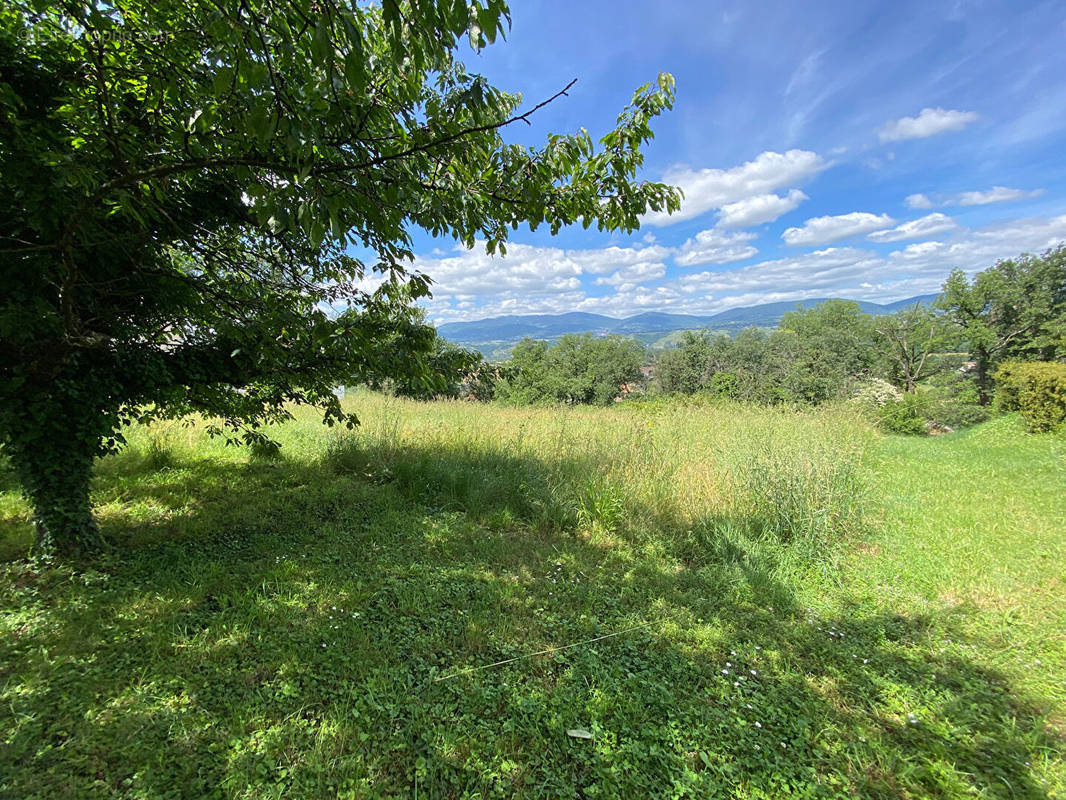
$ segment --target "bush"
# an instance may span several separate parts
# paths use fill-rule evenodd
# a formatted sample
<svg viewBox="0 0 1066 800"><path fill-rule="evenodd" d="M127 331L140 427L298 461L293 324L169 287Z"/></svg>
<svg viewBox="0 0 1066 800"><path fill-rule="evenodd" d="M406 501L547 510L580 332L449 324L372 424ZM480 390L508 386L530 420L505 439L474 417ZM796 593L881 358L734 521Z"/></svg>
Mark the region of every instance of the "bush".
<svg viewBox="0 0 1066 800"><path fill-rule="evenodd" d="M995 375L996 387L996 407L1003 411L1020 411L1031 432L1044 432L1059 428L1066 424L1066 364L1050 362L1015 362L1002 365Z"/></svg>
<svg viewBox="0 0 1066 800"><path fill-rule="evenodd" d="M971 375L953 371L931 378L926 388L928 393L927 420L935 426L941 428L948 427L954 429L971 426L989 419L989 411L987 406L981 404L977 383Z"/></svg>
<svg viewBox="0 0 1066 800"><path fill-rule="evenodd" d="M927 416L928 412L925 394L916 392L903 395L897 399L890 399L881 406L876 413L876 420L879 428L885 432L903 435L918 435L925 434L927 430Z"/></svg>

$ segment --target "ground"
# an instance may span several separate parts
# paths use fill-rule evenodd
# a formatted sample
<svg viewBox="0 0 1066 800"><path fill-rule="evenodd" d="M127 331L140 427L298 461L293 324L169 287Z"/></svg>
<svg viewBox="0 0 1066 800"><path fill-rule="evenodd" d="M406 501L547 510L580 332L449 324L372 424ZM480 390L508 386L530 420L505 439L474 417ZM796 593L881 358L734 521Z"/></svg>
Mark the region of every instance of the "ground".
<svg viewBox="0 0 1066 800"><path fill-rule="evenodd" d="M0 495L0 543L9 560L0 578L0 797L831 797L1049 797L1066 795L1066 597L1066 438L1026 435L1016 419L1003 416L967 432L932 438L881 437L843 408L804 413L697 404L635 403L608 409L510 409L459 403L419 404L359 394L346 401L365 418L356 433L324 429L305 411L281 431L282 458L229 448L177 423L136 431L128 451L100 462L95 490L102 528L116 545L112 555L81 572L20 560L30 537L29 512L7 474Z"/></svg>

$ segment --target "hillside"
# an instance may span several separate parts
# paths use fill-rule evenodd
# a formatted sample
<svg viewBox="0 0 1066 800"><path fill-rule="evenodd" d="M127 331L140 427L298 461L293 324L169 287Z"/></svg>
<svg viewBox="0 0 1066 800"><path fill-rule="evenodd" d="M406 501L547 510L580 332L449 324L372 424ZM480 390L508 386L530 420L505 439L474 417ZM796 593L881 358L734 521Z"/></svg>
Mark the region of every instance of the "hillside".
<svg viewBox="0 0 1066 800"><path fill-rule="evenodd" d="M711 315L695 315L648 312L621 319L593 313L571 312L562 314L510 315L465 322L444 323L438 327L439 334L450 341L479 350L491 359L505 357L512 346L523 338L554 339L569 333L617 334L631 336L652 346L661 340L671 341L670 334L681 331L702 329L734 333L749 326L772 327L779 323L784 314L799 307L812 308L831 298L816 298L798 302L785 301L731 309ZM900 308L917 302L930 304L938 295L928 294L904 299L885 304L858 301L862 311L874 315L892 313Z"/></svg>

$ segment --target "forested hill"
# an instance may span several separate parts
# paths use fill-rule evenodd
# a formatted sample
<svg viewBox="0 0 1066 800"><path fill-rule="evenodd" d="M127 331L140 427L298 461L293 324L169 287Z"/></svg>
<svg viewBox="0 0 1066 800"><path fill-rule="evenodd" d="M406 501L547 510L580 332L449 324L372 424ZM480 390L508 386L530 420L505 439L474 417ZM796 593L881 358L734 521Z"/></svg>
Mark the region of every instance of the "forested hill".
<svg viewBox="0 0 1066 800"><path fill-rule="evenodd" d="M682 330L705 329L734 332L750 326L775 327L784 314L800 306L810 308L825 302L828 297L801 301L786 301L731 309L711 315L693 315L649 312L622 319L591 313L578 312L550 315L512 315L467 322L444 323L437 329L441 336L451 341L481 350L489 359L526 337L541 339L553 339L568 333L595 332L605 334L614 333L634 336L649 344ZM931 303L938 295L928 294L884 304L858 301L862 311L872 314L886 314L917 302Z"/></svg>

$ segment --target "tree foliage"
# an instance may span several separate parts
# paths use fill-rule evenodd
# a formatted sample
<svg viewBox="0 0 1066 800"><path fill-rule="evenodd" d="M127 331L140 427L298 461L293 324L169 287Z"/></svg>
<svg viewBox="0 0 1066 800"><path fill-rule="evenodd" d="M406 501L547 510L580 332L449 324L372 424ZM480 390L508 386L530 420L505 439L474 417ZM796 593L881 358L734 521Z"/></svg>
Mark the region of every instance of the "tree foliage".
<svg viewBox="0 0 1066 800"><path fill-rule="evenodd" d="M0 251L0 437L35 508L41 541L69 554L102 546L90 512L88 489L93 458L122 444L121 428L133 421L198 412L218 420L215 430L235 441L261 442L263 425L285 418L291 402L318 404L329 422L356 422L338 406L332 387L355 376L372 379L398 367L390 355L399 347L416 362L434 341L417 323L395 328L405 306L428 292L430 278L410 269L412 233L419 229L502 253L510 230L524 224L555 229L574 223L628 231L648 209L677 209L680 195L669 186L635 180L653 118L671 105L673 85L669 75L638 91L613 128L596 143L587 132L551 136L539 149L507 144L502 131L537 110L466 69L456 54L465 41L476 50L498 39L510 22L502 0L451 3L389 0L380 6L336 0L254 0L233 4L202 0L72 0L56 4L12 2L0 9ZM376 292L364 288L372 271L387 278ZM369 264L350 255L352 244L374 255Z"/></svg>
<svg viewBox="0 0 1066 800"><path fill-rule="evenodd" d="M513 348L511 361L503 367L504 376L496 386L496 398L507 402L522 403L554 402L607 405L618 396L623 385L640 380L644 357L643 346L637 341L616 335L597 337L590 334L567 334L553 344L526 338Z"/></svg>
<svg viewBox="0 0 1066 800"><path fill-rule="evenodd" d="M935 355L946 343L948 339L944 319L927 305L917 303L893 313L877 317L874 322L874 329L879 337L884 361L884 371L891 382L909 393L913 393L920 381L936 373L941 367L941 362Z"/></svg>
<svg viewBox="0 0 1066 800"><path fill-rule="evenodd" d="M974 276L972 281L960 270L953 271L945 284L938 304L963 341L975 363L977 380L983 403L987 403L992 397L992 373L995 366L1008 359L1037 360L1053 360L1066 357L1066 245L1060 245L1040 255L1024 254L1015 259L1003 260Z"/></svg>

